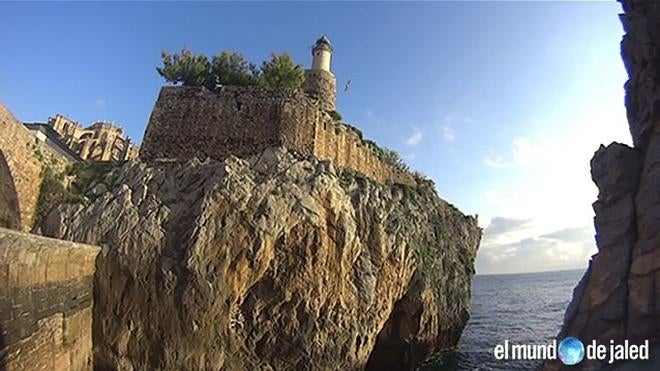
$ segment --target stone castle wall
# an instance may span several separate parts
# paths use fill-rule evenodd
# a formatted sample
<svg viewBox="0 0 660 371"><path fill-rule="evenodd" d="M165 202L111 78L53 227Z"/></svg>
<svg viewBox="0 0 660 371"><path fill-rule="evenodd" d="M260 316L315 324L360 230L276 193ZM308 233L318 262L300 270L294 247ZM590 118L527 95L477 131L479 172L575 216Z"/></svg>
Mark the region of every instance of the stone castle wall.
<svg viewBox="0 0 660 371"><path fill-rule="evenodd" d="M23 124L18 120L0 102L0 227L29 231L32 226L35 211L40 189L42 168L46 166L50 167L57 172L62 171L69 162L64 156L56 152L47 145L41 142L25 128Z"/></svg>
<svg viewBox="0 0 660 371"><path fill-rule="evenodd" d="M284 146L301 154L330 160L339 167L354 169L379 182L392 182L410 185L416 184L412 176L381 161L374 150L353 131L343 125L334 122L330 116L322 111L323 103L311 98L301 91L288 91L251 87L226 86L216 94L204 88L190 87L162 87L150 119L141 148L140 158L146 161L165 159L213 158L221 160L231 155L242 157L253 155L273 146Z"/></svg>
<svg viewBox="0 0 660 371"><path fill-rule="evenodd" d="M358 134L345 125L337 124L329 115L325 115L321 122L316 126L314 146L314 153L316 157L333 161L337 166L353 169L379 182L384 183L388 181L414 186L416 182L411 175L407 173L394 168L378 158L376 149L372 148L370 144L362 140Z"/></svg>
<svg viewBox="0 0 660 371"><path fill-rule="evenodd" d="M96 257L100 249L96 247L32 235L0 228L0 369L9 371L16 370L92 370L92 325L93 279Z"/></svg>
<svg viewBox="0 0 660 371"><path fill-rule="evenodd" d="M329 111L335 110L336 104L336 79L332 73L322 70L305 70L305 81L302 89L307 93L318 98L322 109Z"/></svg>
<svg viewBox="0 0 660 371"><path fill-rule="evenodd" d="M300 93L285 93L275 94L271 90L255 87L240 88L227 86L218 95L204 88L188 87L163 87L151 116L143 141L140 158L148 161L160 158L189 158L193 157L223 159L233 154L240 157L255 154L269 147L281 145L300 150L306 154L312 154L313 148L309 140L313 133L313 122L308 121L318 110L313 101Z"/></svg>

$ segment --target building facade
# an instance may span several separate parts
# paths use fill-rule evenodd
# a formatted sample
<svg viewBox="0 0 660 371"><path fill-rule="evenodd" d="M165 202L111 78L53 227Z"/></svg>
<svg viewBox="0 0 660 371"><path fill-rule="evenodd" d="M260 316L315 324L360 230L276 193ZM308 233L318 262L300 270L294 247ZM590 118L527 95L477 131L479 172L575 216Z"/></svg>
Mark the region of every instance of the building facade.
<svg viewBox="0 0 660 371"><path fill-rule="evenodd" d="M79 123L59 114L48 119L48 125L59 135L62 142L84 160L105 161L121 161L130 160L138 157L139 149L131 143L131 139L125 136L122 129L111 123L99 121L84 129Z"/></svg>

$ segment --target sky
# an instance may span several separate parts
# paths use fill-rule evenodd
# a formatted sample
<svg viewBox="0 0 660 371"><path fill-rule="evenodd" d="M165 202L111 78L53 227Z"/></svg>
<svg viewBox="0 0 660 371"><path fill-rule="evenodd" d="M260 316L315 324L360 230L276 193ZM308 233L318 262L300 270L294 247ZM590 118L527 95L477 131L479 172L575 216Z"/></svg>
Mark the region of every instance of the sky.
<svg viewBox="0 0 660 371"><path fill-rule="evenodd" d="M478 215L484 234L476 262L477 274L513 273L584 268L595 251L592 204L598 192L589 175L589 160L599 145L615 141L631 144L625 113L623 85L627 78L618 47L623 33L618 17L621 8L617 2L490 2L389 3L381 2L345 3L209 3L0 3L0 100L22 121L43 121L59 112L86 126L99 119L117 123L139 144L160 88L165 83L156 72L162 50L178 51L183 47L211 56L224 50L239 51L257 65L273 52L289 52L297 62L307 67L311 64L311 44L322 34L327 34L335 47L331 67L338 81L337 109L347 122L362 129L366 137L399 152L413 169L423 172L435 181L439 194L467 214ZM342 91L349 79L350 89Z"/></svg>

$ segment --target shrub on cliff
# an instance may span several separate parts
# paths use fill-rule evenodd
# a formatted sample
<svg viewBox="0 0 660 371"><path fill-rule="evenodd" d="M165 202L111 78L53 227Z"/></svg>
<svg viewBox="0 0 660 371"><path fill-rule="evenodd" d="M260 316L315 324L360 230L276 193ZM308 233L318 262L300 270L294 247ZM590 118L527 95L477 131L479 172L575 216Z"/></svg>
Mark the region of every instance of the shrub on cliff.
<svg viewBox="0 0 660 371"><path fill-rule="evenodd" d="M381 159L386 163L400 170L405 171L410 171L409 166L405 163L397 151L384 148L382 148L382 152Z"/></svg>
<svg viewBox="0 0 660 371"><path fill-rule="evenodd" d="M342 120L342 116L338 111L334 110L330 111L327 111L327 112L331 117L334 121L340 121Z"/></svg>
<svg viewBox="0 0 660 371"><path fill-rule="evenodd" d="M435 189L436 186L434 181L426 175L418 171L414 171L413 170L412 175L418 185L419 186L423 186L429 189Z"/></svg>
<svg viewBox="0 0 660 371"><path fill-rule="evenodd" d="M235 52L231 52L223 51L222 53L213 57L211 64L212 73L218 83L222 85L237 85L241 86L256 85L259 81L260 72L254 64L248 62L242 54Z"/></svg>
<svg viewBox="0 0 660 371"><path fill-rule="evenodd" d="M171 54L166 51L162 51L163 67L158 67L157 72L169 82L175 84L180 83L185 86L205 86L213 89L215 84L215 80L211 72L211 65L205 55L196 55L191 51L184 47L178 55L177 53Z"/></svg>
<svg viewBox="0 0 660 371"><path fill-rule="evenodd" d="M291 89L296 89L302 86L304 79L304 70L302 66L295 64L290 54L286 53L279 55L273 53L270 61L263 61L261 69L260 84L267 87L271 87Z"/></svg>
<svg viewBox="0 0 660 371"><path fill-rule="evenodd" d="M41 174L41 183L37 200L35 214L32 231L35 232L40 228L43 221L49 212L55 207L64 203L86 203L84 195L72 192L64 186L64 173L57 173L49 167L43 167Z"/></svg>

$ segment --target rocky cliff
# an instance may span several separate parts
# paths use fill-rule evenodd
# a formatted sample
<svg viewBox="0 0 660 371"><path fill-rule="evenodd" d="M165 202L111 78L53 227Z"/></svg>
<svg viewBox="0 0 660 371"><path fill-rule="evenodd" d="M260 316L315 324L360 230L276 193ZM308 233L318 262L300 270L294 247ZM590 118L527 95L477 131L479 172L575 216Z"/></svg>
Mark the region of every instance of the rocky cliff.
<svg viewBox="0 0 660 371"><path fill-rule="evenodd" d="M573 299L567 310L559 338L569 335L576 336L586 343L596 340L603 344L609 344L610 338L621 344L625 338L637 343L647 339L653 342L660 342L660 2L644 0L622 0L624 13L620 16L626 33L621 44L622 57L628 73L625 102L634 148L615 143L599 148L591 162L592 177L599 190L598 200L594 203L596 238L599 251L593 258L585 275L574 291ZM605 365L584 360L579 367L583 369L600 369ZM546 369L562 369L561 364L546 364Z"/></svg>
<svg viewBox="0 0 660 371"><path fill-rule="evenodd" d="M430 352L455 347L468 318L473 264L481 233L475 218L465 215L437 196L431 182L420 180L418 186L381 185L352 172L335 170L330 162L296 157L283 148L273 148L243 160L232 156L223 161L155 162L149 165L134 160L116 169L88 192L89 203L62 205L50 213L41 227L44 235L102 245L95 276L93 337L96 369L145 370L403 370L423 360Z"/></svg>

